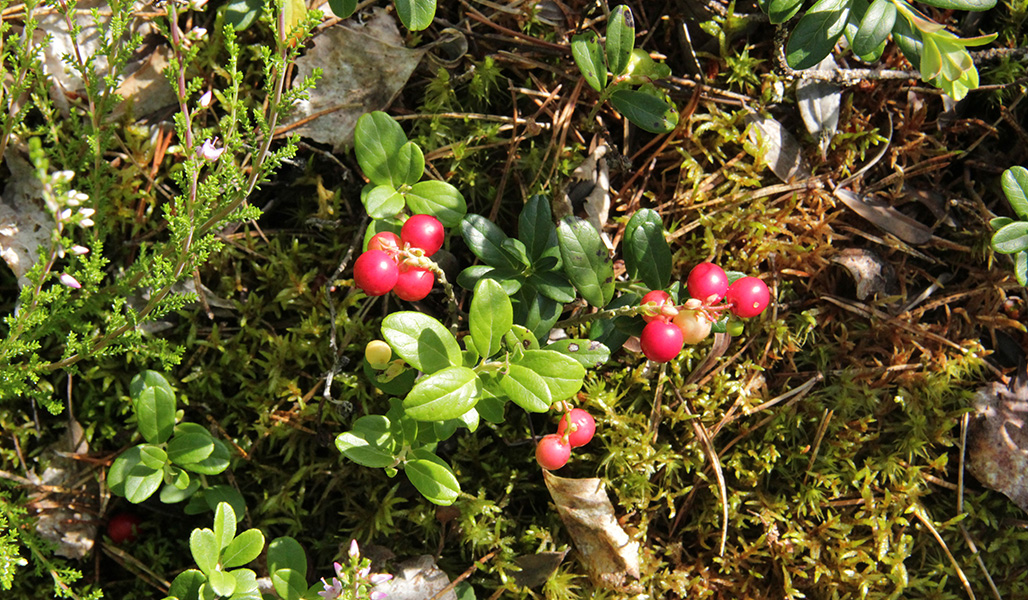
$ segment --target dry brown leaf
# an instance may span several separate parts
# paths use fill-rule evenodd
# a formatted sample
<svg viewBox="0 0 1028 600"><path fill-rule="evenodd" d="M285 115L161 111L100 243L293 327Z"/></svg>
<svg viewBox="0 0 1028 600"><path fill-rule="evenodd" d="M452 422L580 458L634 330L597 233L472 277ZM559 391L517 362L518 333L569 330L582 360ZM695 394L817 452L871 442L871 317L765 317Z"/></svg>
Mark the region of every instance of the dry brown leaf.
<svg viewBox="0 0 1028 600"><path fill-rule="evenodd" d="M545 552L517 557L513 561L521 570L512 574L515 582L519 585L531 588L542 586L558 568L566 555L566 551L562 552Z"/></svg>
<svg viewBox="0 0 1028 600"><path fill-rule="evenodd" d="M1002 493L1015 502L1019 507L1028 512L1028 371L1023 361L1011 389L997 382L978 390L974 398L975 413L968 426L967 447L967 470L985 486Z"/></svg>
<svg viewBox="0 0 1028 600"><path fill-rule="evenodd" d="M450 580L446 573L439 569L432 557L428 555L423 555L404 562L397 566L394 578L382 584L375 586L375 591L386 593L389 600L427 600L434 597L437 593L449 586ZM451 589L438 600L457 600L456 594Z"/></svg>
<svg viewBox="0 0 1028 600"><path fill-rule="evenodd" d="M352 146L354 129L358 118L366 112L385 109L403 87L425 53L424 49L405 48L394 18L384 10L376 9L373 18L362 24L345 23L328 28L314 39L314 45L305 56L296 61L297 84L310 76L315 69L321 69L323 75L310 94L310 99L297 102L293 123L324 112L294 131L300 135L331 146L338 152Z"/></svg>
<svg viewBox="0 0 1028 600"><path fill-rule="evenodd" d="M90 452L84 429L76 420L70 420L65 435L41 454L39 461L46 463L42 475L29 474L29 479L41 489L30 495L29 505L37 512L36 531L41 537L56 544L55 554L69 558L82 559L91 552L98 532L99 488L91 466L86 463L68 458L67 454L85 454Z"/></svg>
<svg viewBox="0 0 1028 600"><path fill-rule="evenodd" d="M170 48L162 45L157 47L139 63L132 65L133 69L117 88L117 93L125 100L113 111L112 118L117 119L131 106L133 116L139 118L155 113L160 109L176 103L177 99L173 88L163 72L169 66L172 53Z"/></svg>
<svg viewBox="0 0 1028 600"><path fill-rule="evenodd" d="M49 248L55 224L51 214L45 209L43 201L43 187L30 164L13 150L9 149L5 155L5 163L11 174L0 198L0 255L18 278L20 287L29 283L25 275L36 263L39 257L40 248Z"/></svg>
<svg viewBox="0 0 1028 600"><path fill-rule="evenodd" d="M908 243L918 245L928 242L933 236L932 230L926 226L891 207L866 196L861 196L847 189L839 188L834 193L836 197L852 210L881 229Z"/></svg>
<svg viewBox="0 0 1028 600"><path fill-rule="evenodd" d="M544 480L561 518L581 556L581 560L596 584L615 590L623 590L630 587L629 578L636 579L640 577L639 544L631 539L618 523L611 503L601 480L597 478L578 479L562 478L544 470Z"/></svg>
<svg viewBox="0 0 1028 600"><path fill-rule="evenodd" d="M809 133L818 140L823 159L837 128L839 115L841 95L839 86L826 81L814 79L801 79L796 86L796 98L800 113ZM824 60L815 67L819 71L837 71L839 67L830 53Z"/></svg>
<svg viewBox="0 0 1028 600"><path fill-rule="evenodd" d="M771 117L764 117L755 113L750 113L746 117L750 139L759 149L758 159L766 164L782 181L787 183L799 179L809 178L812 174L802 155L800 145L781 123Z"/></svg>
<svg viewBox="0 0 1028 600"><path fill-rule="evenodd" d="M859 300L864 300L873 295L886 296L896 294L899 289L898 281L895 269L891 264L885 261L875 252L871 250L855 248L849 248L832 257L832 261L846 268L856 283L856 295Z"/></svg>

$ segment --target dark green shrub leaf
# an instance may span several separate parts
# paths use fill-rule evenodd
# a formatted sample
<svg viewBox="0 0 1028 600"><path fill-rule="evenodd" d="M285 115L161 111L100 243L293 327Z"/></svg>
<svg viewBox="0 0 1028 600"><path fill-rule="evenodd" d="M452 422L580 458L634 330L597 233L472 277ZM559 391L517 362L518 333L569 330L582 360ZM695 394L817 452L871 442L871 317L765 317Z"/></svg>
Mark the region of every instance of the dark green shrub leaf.
<svg viewBox="0 0 1028 600"><path fill-rule="evenodd" d="M283 536L272 540L268 547L267 559L269 572L274 572L283 569L292 569L300 573L307 573L307 558L302 546L293 537Z"/></svg>
<svg viewBox="0 0 1028 600"><path fill-rule="evenodd" d="M194 561L204 574L209 575L216 567L220 554L220 547L213 531L207 528L201 529L194 529L190 536L190 548Z"/></svg>
<svg viewBox="0 0 1028 600"><path fill-rule="evenodd" d="M163 481L163 465L156 468L144 464L142 446L135 446L122 453L112 464L108 474L108 484L112 493L126 497L131 503L139 503L150 497L160 486ZM147 461L152 463L157 457L147 453ZM149 446L154 449L161 451L157 447Z"/></svg>
<svg viewBox="0 0 1028 600"><path fill-rule="evenodd" d="M1004 254L1011 254L1028 250L1028 222L1014 222L1002 228L993 235L991 242L994 251Z"/></svg>
<svg viewBox="0 0 1028 600"><path fill-rule="evenodd" d="M199 479L190 479L186 487L181 489L175 485L169 484L165 484L161 489L159 497L162 503L168 504L172 504L180 502L190 497L199 489L200 485ZM183 473L188 479L188 474Z"/></svg>
<svg viewBox="0 0 1028 600"><path fill-rule="evenodd" d="M496 395L492 390L490 390L488 385L484 385L481 395L478 402L475 407L481 418L491 423L502 423L505 419L505 409L507 398ZM498 390L498 382L495 384Z"/></svg>
<svg viewBox="0 0 1028 600"><path fill-rule="evenodd" d="M916 67L920 66L923 46L920 32L912 28L906 18L900 18L895 21L892 33L893 40L903 53L909 62Z"/></svg>
<svg viewBox="0 0 1028 600"><path fill-rule="evenodd" d="M540 350L526 350L521 358L517 360L516 365L527 368L541 376L550 393L551 402L564 400L578 393L582 386L586 371L584 366L574 359L561 353L544 349Z"/></svg>
<svg viewBox="0 0 1028 600"><path fill-rule="evenodd" d="M425 373L433 373L441 369L462 364L461 350L455 338L443 324L431 317L422 313L411 311L401 311L390 314L383 320L382 329L383 336L397 354L416 369Z"/></svg>
<svg viewBox="0 0 1028 600"><path fill-rule="evenodd" d="M237 31L242 31L250 27L255 20L259 17L262 12L264 3L262 0L231 0L225 5L224 12L225 23L232 26Z"/></svg>
<svg viewBox="0 0 1028 600"><path fill-rule="evenodd" d="M602 308L612 299L614 291L614 280L613 263L608 251L596 229L587 221L574 217L567 217L558 224L558 240L560 247L564 270L569 279L585 300L594 306Z"/></svg>
<svg viewBox="0 0 1028 600"><path fill-rule="evenodd" d="M761 0L761 8L767 13L772 24L780 24L784 23L793 17L800 9L804 0Z"/></svg>
<svg viewBox="0 0 1028 600"><path fill-rule="evenodd" d="M664 237L664 228L660 215L651 209L641 209L635 213L626 225L623 246L626 270L630 278L641 280L649 289L662 289L667 286L671 276L672 258L671 251Z"/></svg>
<svg viewBox="0 0 1028 600"><path fill-rule="evenodd" d="M404 471L411 482L425 498L436 504L447 506L452 504L459 495L460 491L459 483L449 466L435 455L424 448L418 448L411 453L415 458L405 464Z"/></svg>
<svg viewBox="0 0 1028 600"><path fill-rule="evenodd" d="M213 443L214 447L210 455L206 458L195 463L183 464L182 467L190 471L206 475L216 475L226 470L230 463L230 453L224 443L215 438L211 438Z"/></svg>
<svg viewBox="0 0 1028 600"><path fill-rule="evenodd" d="M552 396L544 378L529 367L516 364L511 364L506 374L499 381L499 386L503 393L522 408L530 412L547 412L552 404Z"/></svg>
<svg viewBox="0 0 1028 600"><path fill-rule="evenodd" d="M862 56L874 53L878 47L885 42L892 30L897 16L896 6L889 0L874 0L868 8L852 41L852 48L855 53Z"/></svg>
<svg viewBox="0 0 1028 600"><path fill-rule="evenodd" d="M594 369L598 368L608 361L610 356L610 350L603 344L595 340L583 339L565 339L548 345L543 349L558 352L571 358L587 369Z"/></svg>
<svg viewBox="0 0 1028 600"><path fill-rule="evenodd" d="M404 196L394 189L391 184L380 185L372 187L370 183L362 189L361 200L368 215L374 219L385 219L394 217L404 209L406 202Z"/></svg>
<svg viewBox="0 0 1028 600"><path fill-rule="evenodd" d="M167 441L171 436L175 425L176 401L170 386L158 386L145 386L137 394L133 394L133 406L137 419L137 426L144 439L153 444L161 444Z"/></svg>
<svg viewBox="0 0 1028 600"><path fill-rule="evenodd" d="M228 569L242 566L256 559L264 549L265 537L259 529L248 529L235 537L223 551L221 555L221 563L223 568Z"/></svg>
<svg viewBox="0 0 1028 600"><path fill-rule="evenodd" d="M516 298L515 307L515 322L523 326L536 338L544 338L548 336L550 330L559 318L562 311L563 305L540 293L530 286L526 286L521 289Z"/></svg>
<svg viewBox="0 0 1028 600"><path fill-rule="evenodd" d="M225 503L231 506L236 516L237 522L241 520L245 513L246 507L245 502L238 490L228 485L221 484L201 490L191 498L184 510L188 514L197 514L207 511L215 511L220 504Z"/></svg>
<svg viewBox="0 0 1028 600"><path fill-rule="evenodd" d="M628 5L619 5L610 14L606 33L605 50L609 70L616 76L623 74L627 69L630 57L634 46L635 36L634 17Z"/></svg>
<svg viewBox="0 0 1028 600"><path fill-rule="evenodd" d="M394 4L399 18L406 28L412 31L420 31L425 29L431 25L436 11L436 0L394 0Z"/></svg>
<svg viewBox="0 0 1028 600"><path fill-rule="evenodd" d="M466 202L462 194L452 185L446 182L434 180L429 180L416 183L404 195L407 205L413 213L431 215L438 219L442 225L448 228L455 227L460 224L467 211Z"/></svg>
<svg viewBox="0 0 1028 600"><path fill-rule="evenodd" d="M989 221L990 229L997 230L1011 223L1015 222L1014 219L1007 217L996 217Z"/></svg>
<svg viewBox="0 0 1028 600"><path fill-rule="evenodd" d="M168 458L174 463L181 465L199 462L210 456L214 450L214 441L211 435L205 431L204 433L188 433L176 435L169 441L167 448Z"/></svg>
<svg viewBox="0 0 1028 600"><path fill-rule="evenodd" d="M472 408L476 401L480 384L476 373L467 367L453 366L419 379L402 403L408 417L422 421L437 421L457 418Z"/></svg>
<svg viewBox="0 0 1028 600"><path fill-rule="evenodd" d="M302 598L308 589L306 583L305 574L289 568L283 568L271 572L270 574L273 587L280 598L294 600Z"/></svg>
<svg viewBox="0 0 1028 600"><path fill-rule="evenodd" d="M379 111L363 114L358 120L354 133L354 149L360 168L372 183L379 186L392 184L394 178L391 168L391 158L396 155L408 140L401 126L386 113ZM398 175L395 179L401 179Z"/></svg>
<svg viewBox="0 0 1028 600"><path fill-rule="evenodd" d="M577 66L588 84L595 90L599 92L603 91L607 84L607 69L603 53L595 33L589 31L573 36L571 44L572 54Z"/></svg>
<svg viewBox="0 0 1028 600"><path fill-rule="evenodd" d="M206 578L200 570L192 569L181 572L173 581L168 591L168 596L183 600L197 598L202 584L206 582Z"/></svg>
<svg viewBox="0 0 1028 600"><path fill-rule="evenodd" d="M506 238L501 244L501 250L507 253L510 259L514 262L518 264L520 268L526 268L531 265L531 261L528 256L524 243L517 239L513 238Z"/></svg>
<svg viewBox="0 0 1028 600"><path fill-rule="evenodd" d="M849 12L850 0L818 0L806 13L797 24L790 37L786 47L787 62L793 69L802 70L815 66L831 52L844 30Z"/></svg>
<svg viewBox="0 0 1028 600"><path fill-rule="evenodd" d="M396 461L395 451L396 442L392 434L390 419L381 415L368 415L355 420L353 430L339 434L334 443L340 452L349 459L361 465L372 468L384 468L393 465Z"/></svg>
<svg viewBox="0 0 1028 600"><path fill-rule="evenodd" d="M680 118L674 105L664 99L643 91L637 90L619 89L612 93L609 99L616 110L637 126L648 132L658 134L671 132L677 125Z"/></svg>
<svg viewBox="0 0 1028 600"><path fill-rule="evenodd" d="M513 308L509 297L500 284L490 279L482 279L475 287L474 293L469 312L469 328L472 341L480 357L487 358L499 351L503 337L510 329L513 324Z"/></svg>
<svg viewBox="0 0 1028 600"><path fill-rule="evenodd" d="M996 6L997 0L919 0L921 3L939 8L950 10L983 11L991 9Z"/></svg>
<svg viewBox="0 0 1028 600"><path fill-rule="evenodd" d="M1021 286L1028 286L1028 252L1019 252L1014 256L1015 262L1015 275L1018 281Z"/></svg>
<svg viewBox="0 0 1028 600"><path fill-rule="evenodd" d="M328 0L328 4L332 12L336 16L341 19L345 19L351 16L355 11L359 0Z"/></svg>
<svg viewBox="0 0 1028 600"><path fill-rule="evenodd" d="M474 255L491 267L516 269L518 265L502 249L502 243L508 236L496 225L481 215L472 213L465 215L460 223L460 227L463 239Z"/></svg>
<svg viewBox="0 0 1028 600"><path fill-rule="evenodd" d="M575 297L575 291L573 286L564 276L559 273L551 271L539 271L530 276L527 282L542 295L555 301L562 304L568 303L574 301Z"/></svg>
<svg viewBox="0 0 1028 600"><path fill-rule="evenodd" d="M511 349L517 347L523 350L539 349L540 347L537 337L533 332L524 326L515 324L505 337L504 341Z"/></svg>
<svg viewBox="0 0 1028 600"><path fill-rule="evenodd" d="M549 199L542 195L533 195L526 203L519 217L518 235L520 240L524 243L527 253L533 263L542 258L547 251L556 247L556 229L552 220L552 214Z"/></svg>
<svg viewBox="0 0 1028 600"><path fill-rule="evenodd" d="M1020 219L1028 221L1028 169L1020 166L1016 166L1006 170L1002 176L1001 181L1005 196L1016 214Z"/></svg>

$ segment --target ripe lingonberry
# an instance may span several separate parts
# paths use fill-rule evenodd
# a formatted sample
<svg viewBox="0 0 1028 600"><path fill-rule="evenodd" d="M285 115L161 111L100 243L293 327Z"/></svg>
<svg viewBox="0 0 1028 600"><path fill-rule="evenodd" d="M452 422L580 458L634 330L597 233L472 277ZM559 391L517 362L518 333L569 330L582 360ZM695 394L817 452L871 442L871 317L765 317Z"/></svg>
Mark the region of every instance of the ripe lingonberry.
<svg viewBox="0 0 1028 600"><path fill-rule="evenodd" d="M727 275L721 267L709 262L697 264L691 271L687 280L687 289L690 296L704 302L714 303L724 298L729 286Z"/></svg>
<svg viewBox="0 0 1028 600"><path fill-rule="evenodd" d="M403 243L423 250L426 256L431 256L442 247L445 237L445 230L441 223L434 217L424 214L416 214L409 218L402 227L400 237Z"/></svg>
<svg viewBox="0 0 1028 600"><path fill-rule="evenodd" d="M391 256L396 256L402 246L400 238L397 234L387 231L376 233L369 241L367 250L380 250L385 252Z"/></svg>
<svg viewBox="0 0 1028 600"><path fill-rule="evenodd" d="M382 340L372 340L366 345L365 352L365 359L369 366L377 370L385 369L388 365L392 357L392 350L390 346Z"/></svg>
<svg viewBox="0 0 1028 600"><path fill-rule="evenodd" d="M574 426L574 430L569 432L567 435L568 442L573 449L588 444L591 440L595 432L595 421L591 415L586 411L576 407L564 415L560 420L557 432L562 437L569 428L569 424Z"/></svg>
<svg viewBox="0 0 1028 600"><path fill-rule="evenodd" d="M684 344L683 332L675 324L659 321L654 321L645 326L640 337L640 345L645 356L652 361L660 363L666 362L676 357L682 349Z"/></svg>
<svg viewBox="0 0 1028 600"><path fill-rule="evenodd" d="M117 544L134 541L137 536L137 530L142 521L140 517L132 513L123 512L118 514L111 518L107 525L107 532L112 541Z"/></svg>
<svg viewBox="0 0 1028 600"><path fill-rule="evenodd" d="M418 267L413 267L405 265L401 265L398 277L393 288L393 292L400 298L407 301L418 301L424 299L431 290L434 284L434 275L431 271Z"/></svg>
<svg viewBox="0 0 1028 600"><path fill-rule="evenodd" d="M660 320L665 321L669 320L670 316L664 313L665 311L670 312L674 310L674 304L669 294L662 290L653 290L644 295L640 301L640 306L645 305L651 302L657 305L658 314L652 315L643 314L643 318L647 323Z"/></svg>
<svg viewBox="0 0 1028 600"><path fill-rule="evenodd" d="M694 344L698 343L710 335L712 324L702 312L694 310L682 310L675 317L672 322L680 329L683 335L683 341L687 344Z"/></svg>
<svg viewBox="0 0 1028 600"><path fill-rule="evenodd" d="M728 290L726 297L732 313L739 317L748 318L759 315L768 305L770 301L770 293L766 284L761 280L755 277L743 277L732 283Z"/></svg>
<svg viewBox="0 0 1028 600"><path fill-rule="evenodd" d="M361 255L354 263L354 281L357 286L370 296L381 296L392 290L397 281L399 274L399 268L395 260L382 250L369 250Z"/></svg>
<svg viewBox="0 0 1028 600"><path fill-rule="evenodd" d="M565 441L561 435L555 434L550 434L543 437L538 444L536 448L536 459L539 465L545 469L550 470L557 470L564 466L569 460L571 451L571 446Z"/></svg>

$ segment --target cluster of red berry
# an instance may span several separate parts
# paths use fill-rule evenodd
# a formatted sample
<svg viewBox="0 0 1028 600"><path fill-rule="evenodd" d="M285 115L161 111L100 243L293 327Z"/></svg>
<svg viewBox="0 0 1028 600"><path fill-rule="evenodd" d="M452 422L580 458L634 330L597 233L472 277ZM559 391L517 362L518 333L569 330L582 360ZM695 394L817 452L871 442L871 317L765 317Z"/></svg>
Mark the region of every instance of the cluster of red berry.
<svg viewBox="0 0 1028 600"><path fill-rule="evenodd" d="M729 284L728 276L722 268L706 261L693 268L687 279L687 290L691 299L682 306L676 306L668 293L661 290L653 290L642 297L640 305L650 305L650 310L644 317L646 324L640 337L640 345L646 357L655 362L666 362L676 357L686 343L695 344L707 337L718 314L725 309L737 318L749 318L759 315L770 303L770 293L765 283L756 277L742 277Z"/></svg>
<svg viewBox="0 0 1028 600"><path fill-rule="evenodd" d="M572 448L576 448L588 444L594 436L596 426L593 417L583 409L575 408L565 413L561 419L556 434L548 434L541 439L536 448L536 459L539 465L548 470L557 470L564 466L569 460Z"/></svg>
<svg viewBox="0 0 1028 600"><path fill-rule="evenodd" d="M399 236L391 232L381 232L374 235L368 243L368 248L354 263L354 283L369 296L380 296L392 291L402 300L415 301L425 298L434 286L435 276L430 270L418 265L418 260L421 256L430 257L442 247L445 237L445 229L435 217L423 214L410 216L403 225Z"/></svg>

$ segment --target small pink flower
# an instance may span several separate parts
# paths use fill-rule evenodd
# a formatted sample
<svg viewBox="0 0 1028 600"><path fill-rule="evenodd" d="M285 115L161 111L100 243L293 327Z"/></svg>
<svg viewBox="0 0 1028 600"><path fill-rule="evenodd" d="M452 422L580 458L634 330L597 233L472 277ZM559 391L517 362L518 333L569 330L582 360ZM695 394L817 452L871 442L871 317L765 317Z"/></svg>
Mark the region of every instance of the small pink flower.
<svg viewBox="0 0 1028 600"><path fill-rule="evenodd" d="M356 574L359 579L365 579L369 576L370 572L370 566L357 570Z"/></svg>
<svg viewBox="0 0 1028 600"><path fill-rule="evenodd" d="M214 145L217 143L217 137L213 140L205 140L199 152L204 159L212 162L218 160L225 150L225 147L218 148Z"/></svg>
<svg viewBox="0 0 1028 600"><path fill-rule="evenodd" d="M369 596L370 600L384 600L387 598L387 594L385 592L377 591L372 591Z"/></svg>
<svg viewBox="0 0 1028 600"><path fill-rule="evenodd" d="M393 575L386 573L377 573L370 576L369 582L373 585L378 585L385 582L390 581L393 577Z"/></svg>
<svg viewBox="0 0 1028 600"><path fill-rule="evenodd" d="M350 558L355 559L359 558L360 554L359 547L357 541L354 539L351 541L348 554L349 554Z"/></svg>
<svg viewBox="0 0 1028 600"><path fill-rule="evenodd" d="M321 580L325 589L317 593L325 600L334 600L338 598L342 595L342 583L339 579L333 578L331 585L323 578Z"/></svg>
<svg viewBox="0 0 1028 600"><path fill-rule="evenodd" d="M88 253L89 249L83 246L79 245L74 245L67 251L71 254L76 256L80 256Z"/></svg>
<svg viewBox="0 0 1028 600"><path fill-rule="evenodd" d="M64 285L71 288L75 289L79 289L83 286L72 276L66 273L62 273L59 277L59 281Z"/></svg>
<svg viewBox="0 0 1028 600"><path fill-rule="evenodd" d="M199 101L199 105L203 108L209 107L211 103L213 98L213 94L211 90L209 90L200 97Z"/></svg>

